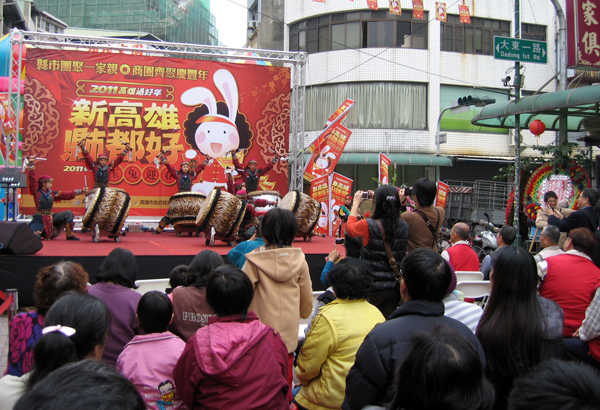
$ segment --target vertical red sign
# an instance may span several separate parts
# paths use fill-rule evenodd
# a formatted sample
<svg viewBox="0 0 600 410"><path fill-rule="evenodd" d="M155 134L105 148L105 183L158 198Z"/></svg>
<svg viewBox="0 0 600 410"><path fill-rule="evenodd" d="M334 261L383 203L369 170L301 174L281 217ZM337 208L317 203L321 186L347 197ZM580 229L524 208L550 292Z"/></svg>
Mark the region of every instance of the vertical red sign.
<svg viewBox="0 0 600 410"><path fill-rule="evenodd" d="M424 15L423 0L413 0L413 18L416 19L424 19Z"/></svg>
<svg viewBox="0 0 600 410"><path fill-rule="evenodd" d="M330 235L336 235L341 224L341 220L339 216L339 210L344 205L346 196L351 195L353 180L337 173L333 173L331 187L331 202L330 200L331 209L329 215L330 224L331 228ZM340 236L344 236L343 231Z"/></svg>
<svg viewBox="0 0 600 410"><path fill-rule="evenodd" d="M568 53L568 68L574 68L600 70L600 0L574 0L566 2L567 13Z"/></svg>
<svg viewBox="0 0 600 410"><path fill-rule="evenodd" d="M328 234L329 230L328 217L330 199L329 178L329 174L321 177L311 180L310 196L321 204L321 215L318 222L315 226L313 230L316 234Z"/></svg>
<svg viewBox="0 0 600 410"><path fill-rule="evenodd" d="M389 184L390 179L389 168L391 164L391 160L385 155L381 153L379 155L379 180L381 185L385 185Z"/></svg>
<svg viewBox="0 0 600 410"><path fill-rule="evenodd" d="M436 203L435 205L440 207L445 208L449 191L449 186L446 184L438 180L437 185L438 191L437 189Z"/></svg>

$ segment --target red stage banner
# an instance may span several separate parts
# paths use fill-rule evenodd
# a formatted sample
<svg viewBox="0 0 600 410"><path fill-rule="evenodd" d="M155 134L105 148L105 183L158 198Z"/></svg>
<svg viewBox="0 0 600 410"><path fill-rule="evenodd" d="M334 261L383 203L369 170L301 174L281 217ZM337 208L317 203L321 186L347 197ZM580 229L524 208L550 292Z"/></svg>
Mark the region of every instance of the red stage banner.
<svg viewBox="0 0 600 410"><path fill-rule="evenodd" d="M329 218L331 229L329 235L336 235L338 232L342 221L339 216L339 210L345 203L346 196L350 195L352 191L353 180L337 173L332 173L331 194ZM344 237L344 232L341 232L341 237Z"/></svg>
<svg viewBox="0 0 600 410"><path fill-rule="evenodd" d="M352 132L341 124L337 124L334 128L330 129L324 138L318 150L314 152L306 164L304 171L304 178L310 182L315 178L332 173L336 166Z"/></svg>
<svg viewBox="0 0 600 410"><path fill-rule="evenodd" d="M385 155L383 153L379 153L379 180L381 185L385 185L389 184L390 179L389 168L391 164L391 160Z"/></svg>
<svg viewBox="0 0 600 410"><path fill-rule="evenodd" d="M378 10L378 0L367 0L367 4L369 8L374 10Z"/></svg>
<svg viewBox="0 0 600 410"><path fill-rule="evenodd" d="M400 4L400 0L389 0L389 11L391 14L400 15L402 14L401 6Z"/></svg>
<svg viewBox="0 0 600 410"><path fill-rule="evenodd" d="M437 184L437 192L436 201L435 205L440 207L445 208L447 200L448 195L450 191L450 186L440 181L438 181Z"/></svg>
<svg viewBox="0 0 600 410"><path fill-rule="evenodd" d="M85 174L89 185L93 185L93 176L86 166L77 143L89 134L85 144L93 159L103 152L107 152L111 162L123 151L123 141L131 145L132 151L110 177L111 186L124 189L131 195L131 215L163 215L168 208L170 196L177 192L175 182L164 165L158 169L153 162L161 150L177 169L184 158L190 158L193 166L202 163L206 154L215 160L194 181L192 191L206 193L216 186L226 185L224 169L232 166L231 150L239 150L238 159L245 164L249 158L256 158L260 168L277 154L286 155L289 145L290 86L290 69L281 67L233 64L211 61L110 53L32 49L28 53L28 64L24 95L25 107L23 152L47 159L37 165L37 175L48 174L54 177L54 190L65 190L83 188ZM287 162L280 160L261 182L261 186L284 193L288 191ZM86 212L80 198L72 201L63 201L55 205L55 211L70 209L79 215ZM34 206L31 195L24 195L25 213L33 214Z"/></svg>
<svg viewBox="0 0 600 410"><path fill-rule="evenodd" d="M328 234L329 228L327 212L328 210L328 204L330 200L329 175L327 175L311 180L310 196L321 204L321 216L317 224L313 230L315 233L320 235L324 234Z"/></svg>
<svg viewBox="0 0 600 410"><path fill-rule="evenodd" d="M447 21L446 4L441 2L436 2L436 20L440 21L445 22Z"/></svg>
<svg viewBox="0 0 600 410"><path fill-rule="evenodd" d="M566 2L567 13L568 63L569 68L588 70L600 70L600 0L573 0Z"/></svg>
<svg viewBox="0 0 600 410"><path fill-rule="evenodd" d="M466 24L470 24L470 16L469 7L465 5L459 5L459 14L460 22Z"/></svg>
<svg viewBox="0 0 600 410"><path fill-rule="evenodd" d="M424 15L423 0L413 0L413 18L416 19L424 19Z"/></svg>
<svg viewBox="0 0 600 410"><path fill-rule="evenodd" d="M349 112L355 103L353 100L347 99L340 106L330 117L326 123L325 127L313 142L309 146L307 149L311 152L317 151L324 140L328 136L328 131L342 121Z"/></svg>

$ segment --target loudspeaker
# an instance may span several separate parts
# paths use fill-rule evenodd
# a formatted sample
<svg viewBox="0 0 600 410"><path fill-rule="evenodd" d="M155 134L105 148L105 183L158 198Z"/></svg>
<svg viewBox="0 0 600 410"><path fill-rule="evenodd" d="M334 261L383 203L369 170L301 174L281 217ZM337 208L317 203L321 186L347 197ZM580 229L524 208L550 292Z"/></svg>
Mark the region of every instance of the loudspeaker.
<svg viewBox="0 0 600 410"><path fill-rule="evenodd" d="M0 250L0 254L19 255L37 253L43 246L42 242L37 237L30 228L27 223L23 222L0 221L0 244L2 244L2 248Z"/></svg>

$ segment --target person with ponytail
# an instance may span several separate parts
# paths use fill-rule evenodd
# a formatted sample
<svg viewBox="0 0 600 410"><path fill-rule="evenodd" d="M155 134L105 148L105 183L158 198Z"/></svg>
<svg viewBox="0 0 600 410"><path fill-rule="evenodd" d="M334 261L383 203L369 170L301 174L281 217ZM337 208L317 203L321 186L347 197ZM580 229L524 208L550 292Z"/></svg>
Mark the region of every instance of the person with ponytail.
<svg viewBox="0 0 600 410"><path fill-rule="evenodd" d="M400 219L400 200L397 188L390 185L381 185L374 194L374 209L371 217L357 221L358 209L364 192L359 190L355 193L354 200L346 228L349 235L355 237L362 237L363 245L360 257L368 262L373 281L371 291L368 298L369 302L380 309L385 318L389 317L396 309L400 301L399 286L386 249L386 244L388 244L393 257L399 267L406 253L409 230L408 224ZM384 227L385 240L379 227ZM369 191L371 198L374 192Z"/></svg>
<svg viewBox="0 0 600 410"><path fill-rule="evenodd" d="M98 298L83 294L78 294L70 292L56 301L45 317L45 326L42 332L42 336L36 344L34 350L34 367L32 371L21 377L8 375L0 379L0 410L10 410L21 396L52 372L65 364L88 359L100 360L108 339L108 334L110 326L110 314L105 304Z"/></svg>

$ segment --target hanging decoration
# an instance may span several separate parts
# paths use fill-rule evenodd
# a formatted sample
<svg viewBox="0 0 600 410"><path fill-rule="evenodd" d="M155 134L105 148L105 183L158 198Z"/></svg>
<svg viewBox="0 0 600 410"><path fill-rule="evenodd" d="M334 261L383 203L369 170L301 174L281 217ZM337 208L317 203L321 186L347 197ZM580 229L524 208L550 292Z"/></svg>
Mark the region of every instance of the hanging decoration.
<svg viewBox="0 0 600 410"><path fill-rule="evenodd" d="M444 22L448 21L447 20L446 3L438 2L435 3L436 7L436 20Z"/></svg>
<svg viewBox="0 0 600 410"><path fill-rule="evenodd" d="M546 126L541 120L537 119L531 123L529 127L531 133L537 138L539 138L541 134L545 133Z"/></svg>
<svg viewBox="0 0 600 410"><path fill-rule="evenodd" d="M370 9L374 10L378 10L378 1L376 0L367 0L367 4Z"/></svg>
<svg viewBox="0 0 600 410"><path fill-rule="evenodd" d="M389 11L391 14L400 15L402 14L401 6L400 4L400 0L389 0Z"/></svg>
<svg viewBox="0 0 600 410"><path fill-rule="evenodd" d="M464 24L470 24L470 16L469 7L463 4L464 5L459 5L459 12L460 22Z"/></svg>

